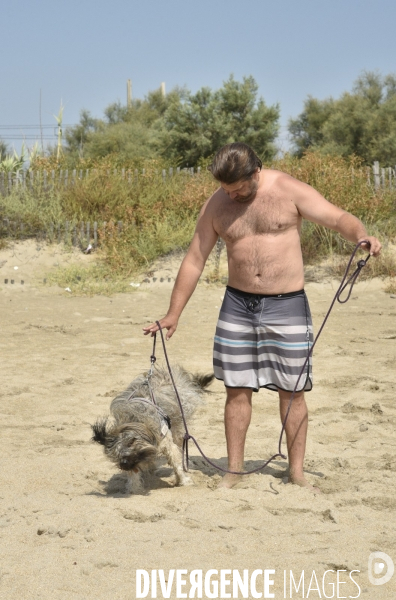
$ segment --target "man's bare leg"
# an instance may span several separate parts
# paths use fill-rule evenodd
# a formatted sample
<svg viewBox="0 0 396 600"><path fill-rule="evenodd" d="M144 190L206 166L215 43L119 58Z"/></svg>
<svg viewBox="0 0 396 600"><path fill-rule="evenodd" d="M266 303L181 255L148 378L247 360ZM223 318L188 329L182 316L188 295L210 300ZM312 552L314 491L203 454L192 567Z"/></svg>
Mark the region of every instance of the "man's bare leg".
<svg viewBox="0 0 396 600"><path fill-rule="evenodd" d="M244 463L244 451L246 435L251 419L252 405L251 401L252 395L252 390L245 388L226 388L227 390L224 418L228 460L228 469L232 471L243 471ZM227 473L220 482L219 487L231 488L241 481L243 476Z"/></svg>
<svg viewBox="0 0 396 600"><path fill-rule="evenodd" d="M304 396L304 391L295 394L287 421L285 429L287 445L289 466L289 482L303 487L307 487L315 491L320 491L312 486L305 478L303 468L306 445L308 422L308 412ZM280 401L280 413L283 424L287 411L291 394L292 393L278 390Z"/></svg>

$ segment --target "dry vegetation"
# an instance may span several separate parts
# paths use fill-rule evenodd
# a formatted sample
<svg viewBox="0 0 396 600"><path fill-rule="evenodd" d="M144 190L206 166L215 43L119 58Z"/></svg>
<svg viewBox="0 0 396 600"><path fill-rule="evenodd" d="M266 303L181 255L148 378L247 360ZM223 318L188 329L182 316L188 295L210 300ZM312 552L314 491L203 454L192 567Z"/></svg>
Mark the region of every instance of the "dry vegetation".
<svg viewBox="0 0 396 600"><path fill-rule="evenodd" d="M182 173L164 181L160 175L163 165L157 161L147 162L144 174L136 178L131 165L126 165L125 177L121 176L119 165L107 158L89 165L90 175L76 180L75 184L66 188L56 185L45 190L39 181L33 189L16 188L9 196L0 197L0 216L25 222L25 232L48 228L50 224L68 220L71 224L95 220L102 224L99 229L101 270L91 274L94 279L112 280L128 277L150 265L155 258L179 248L186 248L192 235L199 210L205 200L218 186L204 168L199 176ZM394 278L396 274L396 259L387 247L396 241L395 190L376 190L368 183L367 170L356 158L324 157L312 152L299 159L288 156L273 163L271 167L284 171L313 186L332 202L362 219L371 233L380 237L384 244L383 258L369 262L364 272L365 277L377 276ZM331 256L330 267L337 276L343 270L346 258L353 246L342 240L338 234L306 221L302 233L302 243L305 262L311 265ZM122 233L118 229L118 220L123 222ZM131 168L132 180L128 182L128 168ZM55 165L40 164L49 170ZM76 169L89 166L81 163ZM395 286L391 280L389 289Z"/></svg>

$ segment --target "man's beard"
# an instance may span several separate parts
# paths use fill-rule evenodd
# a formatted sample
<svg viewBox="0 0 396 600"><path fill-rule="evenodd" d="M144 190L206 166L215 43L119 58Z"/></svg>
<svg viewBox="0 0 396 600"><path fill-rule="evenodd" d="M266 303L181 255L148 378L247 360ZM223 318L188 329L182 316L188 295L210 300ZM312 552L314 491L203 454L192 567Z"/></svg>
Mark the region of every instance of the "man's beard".
<svg viewBox="0 0 396 600"><path fill-rule="evenodd" d="M242 203L246 203L254 199L257 193L258 187L258 182L252 180L249 193L245 195L239 195L234 198L235 201Z"/></svg>

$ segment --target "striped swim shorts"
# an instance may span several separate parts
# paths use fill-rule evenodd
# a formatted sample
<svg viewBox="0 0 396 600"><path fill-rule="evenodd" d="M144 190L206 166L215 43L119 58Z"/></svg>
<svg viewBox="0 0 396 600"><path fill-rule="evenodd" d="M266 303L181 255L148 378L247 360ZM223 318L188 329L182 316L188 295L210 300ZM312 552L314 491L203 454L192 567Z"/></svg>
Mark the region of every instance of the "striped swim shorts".
<svg viewBox="0 0 396 600"><path fill-rule="evenodd" d="M257 392L261 386L275 391L279 389L292 392L313 342L312 320L307 298L304 290L278 295L261 295L248 293L227 286L217 325L214 341L213 361L215 377L224 381L225 387L240 388L250 388ZM312 389L312 360L311 357L300 379L297 391Z"/></svg>

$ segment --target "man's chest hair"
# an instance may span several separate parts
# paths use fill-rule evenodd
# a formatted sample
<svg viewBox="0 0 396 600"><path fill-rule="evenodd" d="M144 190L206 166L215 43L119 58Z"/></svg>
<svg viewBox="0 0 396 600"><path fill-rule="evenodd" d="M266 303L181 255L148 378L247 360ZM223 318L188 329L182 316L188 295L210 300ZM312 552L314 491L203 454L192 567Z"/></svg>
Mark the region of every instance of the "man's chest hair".
<svg viewBox="0 0 396 600"><path fill-rule="evenodd" d="M270 234L278 234L298 224L299 215L294 203L287 199L282 199L273 194L265 194L246 205L227 200L218 205L214 219L214 225L216 230L221 237L227 241L235 241L244 237L253 235Z"/></svg>

